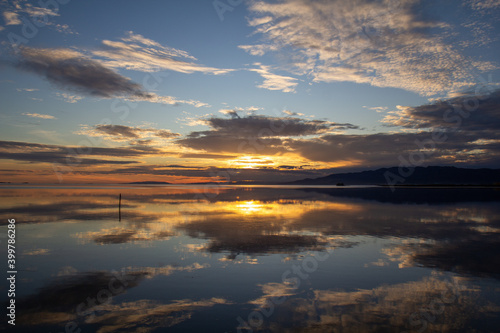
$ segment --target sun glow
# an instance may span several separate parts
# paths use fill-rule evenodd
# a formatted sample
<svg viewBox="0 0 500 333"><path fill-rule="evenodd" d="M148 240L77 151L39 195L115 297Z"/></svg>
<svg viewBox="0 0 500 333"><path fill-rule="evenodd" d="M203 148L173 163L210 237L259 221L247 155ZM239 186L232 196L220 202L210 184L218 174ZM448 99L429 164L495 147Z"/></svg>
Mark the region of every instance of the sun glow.
<svg viewBox="0 0 500 333"><path fill-rule="evenodd" d="M241 202L236 205L237 210L241 213L244 214L251 214L260 213L264 209L264 205L261 202L252 200L251 201L247 201Z"/></svg>
<svg viewBox="0 0 500 333"><path fill-rule="evenodd" d="M239 158L231 161L230 160L230 164L238 168L247 169L257 169L260 167L266 166L270 166L274 165L274 161L271 159L267 157L244 156L243 156Z"/></svg>

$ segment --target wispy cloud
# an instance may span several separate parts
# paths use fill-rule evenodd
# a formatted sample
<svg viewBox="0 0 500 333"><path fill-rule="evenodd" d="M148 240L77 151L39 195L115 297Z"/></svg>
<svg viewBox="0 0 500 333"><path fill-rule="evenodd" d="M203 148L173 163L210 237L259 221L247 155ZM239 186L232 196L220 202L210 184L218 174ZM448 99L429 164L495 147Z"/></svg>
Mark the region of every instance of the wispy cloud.
<svg viewBox="0 0 500 333"><path fill-rule="evenodd" d="M40 89L30 88L16 88L18 89L16 90L22 92L20 91L32 92L37 91Z"/></svg>
<svg viewBox="0 0 500 333"><path fill-rule="evenodd" d="M25 8L21 11L26 13L31 16L41 16L39 17L48 16L59 16L59 14L55 10L45 7L37 7L27 3L26 5L25 3Z"/></svg>
<svg viewBox="0 0 500 333"><path fill-rule="evenodd" d="M81 131L77 133L97 137L104 137L109 140L119 142L135 140L141 140L145 143L144 139L151 138L168 139L172 139L180 136L180 134L171 132L170 130L160 129L146 128L134 127L122 125L106 125L100 124L90 128L86 127Z"/></svg>
<svg viewBox="0 0 500 333"><path fill-rule="evenodd" d="M388 107L380 106L376 107L372 107L364 106L362 107L370 110L372 110L378 113L382 113L388 110Z"/></svg>
<svg viewBox="0 0 500 333"><path fill-rule="evenodd" d="M166 46L131 31L128 31L127 36L118 41L102 40L103 47L99 50L91 52L96 56L107 59L103 61L106 66L113 68L122 68L146 72L150 72L162 70L170 70L183 73L193 73L198 72L216 75L230 73L233 69L222 69L200 65L194 62L197 59L187 53L187 52Z"/></svg>
<svg viewBox="0 0 500 333"><path fill-rule="evenodd" d="M169 96L161 96L154 93L146 92L142 86L106 67L102 63L74 50L65 48L55 49L22 47L17 67L24 70L38 74L63 89L69 88L82 94L104 98L124 98L136 101L145 101L155 103L174 105L181 104L189 104L197 107L208 106L208 104L194 100L182 100ZM67 94L60 95L72 104L80 98Z"/></svg>
<svg viewBox="0 0 500 333"><path fill-rule="evenodd" d="M22 22L19 18L19 16L17 13L9 11L5 11L3 12L3 16L5 23L5 25L18 25L22 24Z"/></svg>
<svg viewBox="0 0 500 333"><path fill-rule="evenodd" d="M467 2L473 9L478 10L491 9L495 8L500 7L500 0L466 0L466 4Z"/></svg>
<svg viewBox="0 0 500 333"><path fill-rule="evenodd" d="M74 95L66 93L56 93L57 95L58 96L65 100L66 102L71 103L76 103L83 98L82 96Z"/></svg>
<svg viewBox="0 0 500 333"><path fill-rule="evenodd" d="M152 147L136 146L109 148L96 147L88 148L90 147L71 146L49 145L25 142L5 141L0 141L0 159L7 159L19 161L39 163L59 163L66 166L73 159L79 160L74 166L103 165L113 165L137 163L137 161L129 160L103 159L89 158L89 156L103 156L109 158L131 158L144 156L161 153L160 149Z"/></svg>
<svg viewBox="0 0 500 333"><path fill-rule="evenodd" d="M280 90L284 92L295 92L295 88L298 84L297 79L292 77L275 74L270 71L272 67L257 63L253 64L260 67L256 69L250 69L250 71L256 72L264 78L264 82L256 87L271 90Z"/></svg>
<svg viewBox="0 0 500 333"><path fill-rule="evenodd" d="M87 57L81 53L70 49L38 49L24 46L21 50L21 58L18 66L22 69L36 73L46 78L53 83L62 86L70 86L84 93L95 96L108 98L122 96L142 97L143 98L149 96L142 89L140 85L133 82L129 79L105 67L98 62Z"/></svg>
<svg viewBox="0 0 500 333"><path fill-rule="evenodd" d="M36 113L24 113L21 115L23 115L35 118L46 119L57 119L57 118L51 115L40 114Z"/></svg>
<svg viewBox="0 0 500 333"><path fill-rule="evenodd" d="M58 7L54 7L51 5L47 4L47 6L39 7L30 3L26 0L17 0L9 4L6 0L1 3L2 7L4 7L2 15L6 26L13 25L19 25L23 24L21 17L29 16L35 21L42 21L44 26L55 27L59 31L64 26L68 27L64 30L69 30L69 26L59 24L55 24L49 20L40 20L40 18L47 17L56 17L61 15L58 12ZM39 5L43 5L40 1Z"/></svg>
<svg viewBox="0 0 500 333"><path fill-rule="evenodd" d="M418 12L417 0L399 0L375 1L363 0L345 1L283 0L278 2L256 1L250 6L250 10L257 16L248 23L265 38L261 44L240 46L253 55L260 55L270 52L282 52L294 66L296 73L311 75L315 82L345 81L369 84L380 87L396 87L426 95L430 95L459 90L473 84L474 78L468 69L473 68L480 70L490 69L495 66L486 62L474 62L463 56L444 40L450 28L447 24L422 17Z"/></svg>

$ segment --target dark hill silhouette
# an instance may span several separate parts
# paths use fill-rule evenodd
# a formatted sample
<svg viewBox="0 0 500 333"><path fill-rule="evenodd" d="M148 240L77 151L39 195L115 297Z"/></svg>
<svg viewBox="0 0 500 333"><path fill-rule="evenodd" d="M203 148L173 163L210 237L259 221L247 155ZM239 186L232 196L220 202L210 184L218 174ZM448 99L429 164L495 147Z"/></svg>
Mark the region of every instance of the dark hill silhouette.
<svg viewBox="0 0 500 333"><path fill-rule="evenodd" d="M495 183L500 183L500 169L473 169L444 166L431 166L427 167L415 167L413 172L409 177L403 177L405 182L398 182L397 185L491 185ZM368 171L349 173L341 173L313 179L307 178L302 180L286 183L296 185L336 185L340 183L347 185L387 185L386 173L390 173L395 176L400 176L398 167L392 167Z"/></svg>

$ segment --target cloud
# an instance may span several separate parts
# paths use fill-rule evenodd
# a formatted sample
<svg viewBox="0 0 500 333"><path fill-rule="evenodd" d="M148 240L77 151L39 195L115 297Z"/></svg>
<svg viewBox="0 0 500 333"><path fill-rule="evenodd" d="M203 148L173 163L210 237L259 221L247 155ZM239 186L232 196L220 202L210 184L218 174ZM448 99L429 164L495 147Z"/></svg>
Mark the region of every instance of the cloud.
<svg viewBox="0 0 500 333"><path fill-rule="evenodd" d="M40 89L30 88L17 88L16 90L20 92L22 91L31 92L37 91Z"/></svg>
<svg viewBox="0 0 500 333"><path fill-rule="evenodd" d="M129 30L126 37L122 38L119 42L103 40L103 47L99 50L91 52L96 56L107 59L103 62L109 67L114 68L122 68L146 72L150 72L162 70L170 70L183 73L193 73L198 72L217 75L229 73L233 69L221 69L203 66L187 60L197 60L195 58L184 51L162 45L157 42L135 33Z"/></svg>
<svg viewBox="0 0 500 333"><path fill-rule="evenodd" d="M281 111L289 116L306 116L302 113L298 113L287 110L285 110Z"/></svg>
<svg viewBox="0 0 500 333"><path fill-rule="evenodd" d="M426 18L419 11L418 0L388 0L380 1L362 0L346 1L282 0L277 2L257 1L251 4L250 9L255 17L248 22L263 38L262 44L244 45L239 47L254 55L262 55L269 52L279 52L290 60L296 73L309 75L317 82L333 82L344 81L368 84L379 87L394 87L416 92L423 95L432 95L461 89L472 85L475 79L471 69L485 70L497 67L487 62L474 62L463 56L444 40L452 29L449 24Z"/></svg>
<svg viewBox="0 0 500 333"><path fill-rule="evenodd" d="M24 46L21 50L21 58L18 66L22 69L33 72L46 78L50 81L60 86L69 86L74 88L80 92L95 96L107 98L126 96L145 98L150 96L143 91L141 86L133 82L129 79L105 67L98 62L87 57L81 53L70 49L38 49Z"/></svg>
<svg viewBox="0 0 500 333"><path fill-rule="evenodd" d="M24 12L31 16L37 16L41 17L46 16L59 16L56 9L56 11L45 7L44 8L40 7L35 7L28 3L23 11Z"/></svg>
<svg viewBox="0 0 500 333"><path fill-rule="evenodd" d="M42 152L20 153L16 153L0 152L0 159L4 159L20 161L40 163L57 163L65 165L68 163L68 157L71 157L71 155L54 152ZM100 165L105 164L105 165L138 163L138 161L110 160L96 159L82 158L78 158L78 165L86 166L91 165Z"/></svg>
<svg viewBox="0 0 500 333"><path fill-rule="evenodd" d="M263 129L269 129L262 135L268 137L295 136L303 136L319 134L327 132L333 129L357 129L357 126L347 123L336 123L324 120L306 120L296 117L276 117L260 115L250 115L245 117L219 118L214 117L207 119L206 124L220 133L230 134L241 137L255 136Z"/></svg>
<svg viewBox="0 0 500 333"><path fill-rule="evenodd" d="M284 92L295 92L295 88L298 84L296 78L274 74L270 72L271 67L263 65L259 63L254 64L261 67L258 69L249 69L249 71L257 72L264 78L264 82L256 87L271 90L280 90Z"/></svg>
<svg viewBox="0 0 500 333"><path fill-rule="evenodd" d="M35 113L25 113L21 114L23 115L35 118L46 119L58 119L54 117L55 116L41 114Z"/></svg>
<svg viewBox="0 0 500 333"><path fill-rule="evenodd" d="M59 163L64 165L68 164L78 166L97 165L110 164L110 165L138 163L137 161L125 160L114 160L87 158L82 156L100 156L129 158L161 153L161 150L151 147L143 147L139 146L110 148L92 147L66 146L49 145L33 143L8 141L0 141L0 159L6 159L29 162Z"/></svg>
<svg viewBox="0 0 500 333"><path fill-rule="evenodd" d="M286 143L290 150L311 161L334 162L341 162L353 166L361 166L367 169L400 165L402 157L409 164L408 159L411 154L422 165L456 165L496 167L500 161L500 137L495 133L482 134L466 133L440 133L440 137L445 138L444 142L434 142L432 132L420 132L418 133L393 133L362 135L326 135L319 138L304 140L288 140Z"/></svg>
<svg viewBox="0 0 500 333"><path fill-rule="evenodd" d="M275 45L241 45L237 47L239 47L252 55L259 56L263 56L266 52L279 50L279 47Z"/></svg>
<svg viewBox="0 0 500 333"><path fill-rule="evenodd" d="M76 103L83 98L82 96L74 95L66 93L56 93L57 95L58 96L62 98L67 102L70 103Z"/></svg>
<svg viewBox="0 0 500 333"><path fill-rule="evenodd" d="M104 98L124 98L135 101L145 101L155 103L174 105L181 104L189 104L197 107L208 106L208 104L194 100L180 100L170 96L160 96L154 93L149 93L144 90L142 86L106 67L102 63L74 50L65 48L53 49L33 48L24 46L21 49L19 62L17 67L26 71L32 72L44 77L56 85L64 89L70 89L82 94ZM81 98L66 94L60 95L71 103L75 102Z"/></svg>
<svg viewBox="0 0 500 333"><path fill-rule="evenodd" d="M388 107L379 106L377 107L373 107L363 106L363 108L364 108L375 111L378 113L382 113L388 110Z"/></svg>
<svg viewBox="0 0 500 333"><path fill-rule="evenodd" d="M237 112L236 110L228 109L223 109L219 110L220 113L231 116L232 117L240 118L240 117Z"/></svg>
<svg viewBox="0 0 500 333"><path fill-rule="evenodd" d="M153 137L163 139L170 139L181 136L180 134L171 132L170 130L160 129L146 128L134 127L122 125L108 125L100 124L90 128L86 127L77 134L87 135L95 137L104 137L107 139L118 142L133 140L139 140L135 142L149 143L151 142L144 139Z"/></svg>
<svg viewBox="0 0 500 333"><path fill-rule="evenodd" d="M4 11L3 14L4 20L6 25L18 25L22 24L22 22L19 18L19 16L17 13L9 11Z"/></svg>
<svg viewBox="0 0 500 333"><path fill-rule="evenodd" d="M288 150L312 161L333 162L342 161L347 164L362 166L367 168L395 166L401 164L401 157L408 161L409 155L426 157L418 163L425 165L447 165L464 164L470 166L496 167L500 161L500 117L498 113L500 102L500 89L483 95L464 93L447 100L437 100L428 104L414 107L406 106L399 106L397 111L389 111L382 121L388 126L400 126L412 131L410 132L382 133L363 135L331 134L322 135L318 137L302 139L289 139L284 142Z"/></svg>
<svg viewBox="0 0 500 333"><path fill-rule="evenodd" d="M54 26L57 31L61 33L68 34L74 34L78 35L79 33L73 30L68 26L70 25L64 24L55 24Z"/></svg>
<svg viewBox="0 0 500 333"><path fill-rule="evenodd" d="M468 0L467 2L473 9L478 10L493 9L499 7L500 7L500 0Z"/></svg>
<svg viewBox="0 0 500 333"><path fill-rule="evenodd" d="M457 97L446 100L437 100L428 104L415 107L405 106L398 106L398 110L390 112L386 115L382 121L389 126L401 126L406 128L419 129L427 129L438 128L451 129L456 128L461 131L478 132L478 139L483 136L488 132L497 133L500 129L500 115L498 111L500 104L500 89L487 94L477 95L471 92L461 94ZM488 135L488 139L493 138Z"/></svg>
<svg viewBox="0 0 500 333"><path fill-rule="evenodd" d="M30 16L30 21L39 27L49 27L61 33L68 34L78 34L76 31L72 30L68 24L61 24L52 22L50 19L60 15L58 12L58 6L54 7L48 1L45 5L40 1L39 4L45 7L36 7L24 0L16 0L11 6L5 1L1 4L8 8L2 12L3 16L6 25L22 25L24 21L19 18L22 17L26 20L26 15ZM4 27L0 27L0 31L4 29ZM52 9L48 7L53 7Z"/></svg>
<svg viewBox="0 0 500 333"><path fill-rule="evenodd" d="M21 254L30 256L35 255L47 255L51 252L50 251L49 249L37 249L29 251L25 251Z"/></svg>
<svg viewBox="0 0 500 333"><path fill-rule="evenodd" d="M213 159L217 160L218 159L223 159L225 160L238 157L235 155L217 154L197 153L184 153L179 155L180 158L189 158L208 159Z"/></svg>
<svg viewBox="0 0 500 333"><path fill-rule="evenodd" d="M39 21L44 24L42 25L51 26L54 24L44 18L52 16L59 16L58 12L58 7L54 8L54 10L47 7L36 7L31 4L21 0L22 1L16 1L10 6L6 0L1 4L7 7L7 9L3 10L3 14L4 20L6 25L20 25L24 23L20 18L21 14L26 14L30 16L35 23Z"/></svg>
<svg viewBox="0 0 500 333"><path fill-rule="evenodd" d="M204 131L192 132L184 138L175 141L180 145L196 149L212 152L244 153L248 150L257 150L259 154L274 154L287 151L282 138L297 136L303 136L316 135L337 130L354 129L359 127L348 123L337 123L321 120L306 120L295 117L283 117L285 118L259 115L250 115L245 117L241 117L235 112L230 114L232 118L219 118L213 117L205 120L205 125L210 126L212 130Z"/></svg>

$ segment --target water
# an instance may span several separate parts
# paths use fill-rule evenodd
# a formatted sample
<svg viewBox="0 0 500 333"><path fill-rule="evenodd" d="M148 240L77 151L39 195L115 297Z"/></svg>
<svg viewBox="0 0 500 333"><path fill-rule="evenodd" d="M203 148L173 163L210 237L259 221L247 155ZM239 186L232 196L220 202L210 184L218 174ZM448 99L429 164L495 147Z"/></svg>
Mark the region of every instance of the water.
<svg viewBox="0 0 500 333"><path fill-rule="evenodd" d="M9 187L0 189L1 253L6 268L7 219L16 219L16 331L27 332L177 332L496 332L500 322L500 192L493 189L438 189L400 188L393 193L387 188L365 187L345 188L180 186ZM118 198L122 194L121 217L119 221ZM3 284L1 293L7 295L8 284Z"/></svg>

